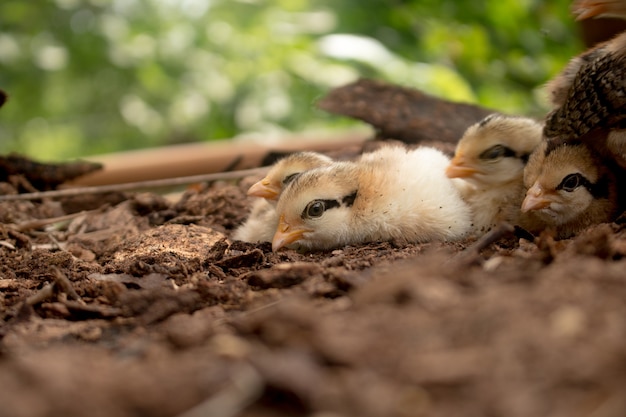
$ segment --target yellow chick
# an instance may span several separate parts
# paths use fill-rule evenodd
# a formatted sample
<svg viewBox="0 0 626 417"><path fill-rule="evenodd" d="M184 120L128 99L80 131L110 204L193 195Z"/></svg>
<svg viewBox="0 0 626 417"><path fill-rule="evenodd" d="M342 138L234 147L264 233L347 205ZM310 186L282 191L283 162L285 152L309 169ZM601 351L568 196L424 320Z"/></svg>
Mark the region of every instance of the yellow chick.
<svg viewBox="0 0 626 417"><path fill-rule="evenodd" d="M296 242L303 247L310 249L328 249L365 242L394 240L404 242L423 242L435 240L453 241L465 237L471 228L471 212L450 179L446 177L444 171L450 160L441 152L432 148L423 147L408 151L401 147L389 146L364 155L356 162L337 162L331 165L302 173L286 187L277 205L280 221L271 245L274 251Z"/></svg>
<svg viewBox="0 0 626 417"><path fill-rule="evenodd" d="M276 162L268 172L265 178L252 185L248 191L248 195L263 198L254 202L250 213L246 221L233 232L231 239L254 243L259 242L271 242L278 224L278 218L275 208L276 201L280 195L284 186L296 176L302 172L314 168L330 164L333 160L325 155L314 152L299 152L287 156Z"/></svg>
<svg viewBox="0 0 626 417"><path fill-rule="evenodd" d="M472 207L474 228L475 232L485 232L504 221L528 227L520 218L520 206L525 194L523 179L524 168L533 149L541 142L543 125L530 118L492 114L481 121L469 127L457 144L455 155L445 171L449 178L460 178L459 187L463 199Z"/></svg>
<svg viewBox="0 0 626 417"><path fill-rule="evenodd" d="M523 181L528 189L520 209L524 212L533 211L546 225L555 229L557 238L567 238L593 224L611 221L618 215L622 205L618 193L618 179L622 177L613 161L604 159L581 141L558 139L544 141L532 154L526 167Z"/></svg>

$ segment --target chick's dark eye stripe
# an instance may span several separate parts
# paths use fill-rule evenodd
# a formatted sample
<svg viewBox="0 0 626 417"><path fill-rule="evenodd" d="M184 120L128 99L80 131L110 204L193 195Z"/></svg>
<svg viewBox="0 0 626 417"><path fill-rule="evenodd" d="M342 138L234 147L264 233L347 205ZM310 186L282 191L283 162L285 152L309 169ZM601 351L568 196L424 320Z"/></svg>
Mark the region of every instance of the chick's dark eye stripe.
<svg viewBox="0 0 626 417"><path fill-rule="evenodd" d="M518 155L511 148L501 145L496 145L482 152L479 156L480 159L493 159L494 157L493 155L489 155L497 148L502 150L502 152L498 157L502 156L503 157L518 157Z"/></svg>
<svg viewBox="0 0 626 417"><path fill-rule="evenodd" d="M315 202L320 202L324 204L325 211L334 208L342 206L351 207L354 203L357 196L357 191L355 191L350 194L343 197L341 201L328 199L322 200L315 200ZM310 204L302 211L301 217L302 219L309 217L307 214L307 210Z"/></svg>
<svg viewBox="0 0 626 417"><path fill-rule="evenodd" d="M610 191L609 188L609 179L605 176L599 179L595 184L588 181L586 182L588 183L583 185L587 188L594 198L598 199L599 198L609 198Z"/></svg>
<svg viewBox="0 0 626 417"><path fill-rule="evenodd" d="M582 186L586 188L594 198L608 198L609 194L608 180L604 177L599 179L597 183L593 183L583 176L579 174L579 186ZM568 174L555 189L559 190L563 189L565 181L569 178Z"/></svg>
<svg viewBox="0 0 626 417"><path fill-rule="evenodd" d="M479 122L479 127L483 127L486 125L498 115L495 114L491 114L487 116Z"/></svg>
<svg viewBox="0 0 626 417"><path fill-rule="evenodd" d="M520 154L518 157L521 159L524 164L527 164L530 156L530 153L523 153L525 154Z"/></svg>
<svg viewBox="0 0 626 417"><path fill-rule="evenodd" d="M308 204L307 205L301 214L301 219L309 218L312 216L309 216L307 212L310 205L316 202L321 202L324 206L324 211L341 206L340 202L337 200L333 200L327 199L329 200L315 200Z"/></svg>
<svg viewBox="0 0 626 417"><path fill-rule="evenodd" d="M324 205L325 210L328 210L333 208L338 207L341 205L339 201L337 200L318 200L318 201L323 203Z"/></svg>
<svg viewBox="0 0 626 417"><path fill-rule="evenodd" d="M342 201L343 205L344 203L347 207L351 207L354 203L355 200L357 196L357 191L355 191L350 194L343 197L341 201Z"/></svg>
<svg viewBox="0 0 626 417"><path fill-rule="evenodd" d="M295 179L300 173L296 172L296 173L291 174L285 177L283 181L281 182L285 185L289 183Z"/></svg>
<svg viewBox="0 0 626 417"><path fill-rule="evenodd" d="M556 188L556 190L561 190L567 188L565 187L565 186L568 181L572 178L576 177L578 180L578 182L574 189L583 186L589 190L590 191L589 187L591 184L585 177L580 174L576 173L578 174L571 174L564 177L561 182ZM570 187L566 187L568 188L572 188Z"/></svg>

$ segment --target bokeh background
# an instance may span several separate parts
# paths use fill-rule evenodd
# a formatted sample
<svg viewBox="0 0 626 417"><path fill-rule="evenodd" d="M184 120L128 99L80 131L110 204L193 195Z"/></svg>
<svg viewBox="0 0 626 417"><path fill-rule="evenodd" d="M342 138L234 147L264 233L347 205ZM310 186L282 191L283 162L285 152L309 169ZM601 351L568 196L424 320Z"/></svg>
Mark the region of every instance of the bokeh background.
<svg viewBox="0 0 626 417"><path fill-rule="evenodd" d="M570 0L477 0L466 2L455 0L75 0L1 0L0 5L0 87L10 93L10 100L0 112L0 153L17 152L43 160L61 160L117 151L180 143L250 136L267 137L289 132L313 132L347 128L357 123L316 109L314 103L331 89L366 76L416 88L447 99L476 103L510 113L541 117L548 108L541 86L583 47L570 8Z"/></svg>

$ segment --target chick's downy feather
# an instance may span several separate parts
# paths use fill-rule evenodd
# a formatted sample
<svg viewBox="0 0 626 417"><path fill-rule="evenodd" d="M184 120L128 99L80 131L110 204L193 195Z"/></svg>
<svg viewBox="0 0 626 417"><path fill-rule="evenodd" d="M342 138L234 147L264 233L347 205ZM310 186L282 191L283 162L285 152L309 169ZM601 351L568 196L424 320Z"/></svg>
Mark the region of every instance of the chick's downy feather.
<svg viewBox="0 0 626 417"><path fill-rule="evenodd" d="M277 161L270 169L264 178L252 185L248 191L248 195L264 198L271 201L276 201L280 195L285 184L291 180L295 176L304 171L317 167L327 165L332 163L332 159L325 155L315 152L298 152L287 156Z"/></svg>
<svg viewBox="0 0 626 417"><path fill-rule="evenodd" d="M520 206L525 194L523 179L523 171L529 156L535 147L541 142L543 126L533 119L522 117L493 114L468 128L458 143L454 157L446 170L447 177L456 179L463 198L472 207L474 230L479 233L486 231L503 221L529 228L530 216L522 216Z"/></svg>
<svg viewBox="0 0 626 417"><path fill-rule="evenodd" d="M618 181L623 174L613 161L604 159L581 141L557 139L543 142L531 156L525 171L524 180L528 190L521 209L526 212L533 211L544 221L546 225L555 229L557 237L562 238L568 237L593 224L612 221L619 212L622 205L618 191Z"/></svg>
<svg viewBox="0 0 626 417"><path fill-rule="evenodd" d="M409 151L403 148L389 146L364 155L357 162L338 162L329 166L308 171L299 176L286 188L277 205L280 221L273 243L274 250L296 241L302 246L312 249L326 249L364 242L394 240L408 242L421 242L435 240L453 240L463 238L471 227L471 214L452 182L443 173L450 160L438 150L424 147Z"/></svg>
<svg viewBox="0 0 626 417"><path fill-rule="evenodd" d="M278 223L278 217L274 205L264 199L259 199L253 203L252 208L245 222L236 229L231 236L232 239L251 243L264 242L271 242Z"/></svg>
<svg viewBox="0 0 626 417"><path fill-rule="evenodd" d="M325 155L315 152L297 152L281 159L274 164L263 179L252 185L248 191L248 195L259 197L254 203L246 221L236 229L232 235L232 239L253 243L260 242L271 242L278 224L278 216L275 209L276 201L279 197L285 185L302 172L313 168L330 164L333 160Z"/></svg>

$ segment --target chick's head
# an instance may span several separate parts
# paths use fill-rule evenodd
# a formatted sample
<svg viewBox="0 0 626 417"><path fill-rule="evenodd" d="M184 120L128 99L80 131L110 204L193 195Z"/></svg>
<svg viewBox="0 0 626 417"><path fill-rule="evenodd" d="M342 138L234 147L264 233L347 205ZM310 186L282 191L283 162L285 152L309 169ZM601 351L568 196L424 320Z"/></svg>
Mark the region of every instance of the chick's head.
<svg viewBox="0 0 626 417"><path fill-rule="evenodd" d="M298 152L281 159L272 166L265 177L251 186L247 193L249 195L264 198L272 201L276 201L280 195L284 187L299 174L310 169L327 165L331 163L332 159L325 155L314 152Z"/></svg>
<svg viewBox="0 0 626 417"><path fill-rule="evenodd" d="M523 212L534 211L538 217L550 225L558 226L578 219L586 223L606 221L612 209L612 202L615 198L614 179L597 155L581 142L556 140L545 141L531 156L524 173L524 183L527 188L527 192L521 208Z"/></svg>
<svg viewBox="0 0 626 417"><path fill-rule="evenodd" d="M502 184L518 180L521 176L526 162L533 149L540 143L542 135L542 126L534 120L527 118L492 114L481 121L469 127L460 140L455 151L455 155L446 170L446 175L450 178L461 178L478 187L483 187Z"/></svg>
<svg viewBox="0 0 626 417"><path fill-rule="evenodd" d="M349 241L354 215L353 208L358 192L358 182L355 164L350 162L338 162L331 166L314 169L304 172L293 180L285 189L278 202L276 209L279 216L279 224L272 242L273 251L294 243L309 249L327 249L339 246Z"/></svg>

